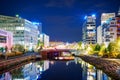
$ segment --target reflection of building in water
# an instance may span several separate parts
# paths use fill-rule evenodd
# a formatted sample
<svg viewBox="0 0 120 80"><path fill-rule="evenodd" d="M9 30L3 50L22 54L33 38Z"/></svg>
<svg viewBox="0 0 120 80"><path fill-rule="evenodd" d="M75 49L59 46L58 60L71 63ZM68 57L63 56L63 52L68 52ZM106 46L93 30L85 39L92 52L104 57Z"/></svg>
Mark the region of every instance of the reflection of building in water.
<svg viewBox="0 0 120 80"><path fill-rule="evenodd" d="M81 61L81 66L83 70L82 71L82 80L111 80L110 76L109 78L105 73L102 73L104 72L100 70L95 68L95 67L87 63L88 62Z"/></svg>
<svg viewBox="0 0 120 80"><path fill-rule="evenodd" d="M41 73L40 74L46 70L49 69L49 64L50 62L46 60L47 61L43 61L37 62L37 68L39 72L37 73Z"/></svg>
<svg viewBox="0 0 120 80"><path fill-rule="evenodd" d="M10 73L8 72L5 73L1 75L0 76L0 80L12 80L12 77Z"/></svg>
<svg viewBox="0 0 120 80"><path fill-rule="evenodd" d="M88 65L87 76L87 80L111 80L110 76L109 78L105 73L102 73L104 72L100 70L95 68L94 66L90 65Z"/></svg>
<svg viewBox="0 0 120 80"><path fill-rule="evenodd" d="M67 66L71 63L76 61L71 60L73 61L67 61L66 64Z"/></svg>
<svg viewBox="0 0 120 80"><path fill-rule="evenodd" d="M30 63L26 65L25 65L23 69L24 79L27 80L36 80L37 79L37 75L38 71L35 63Z"/></svg>
<svg viewBox="0 0 120 80"><path fill-rule="evenodd" d="M81 62L82 74L82 80L87 80L87 63L83 61Z"/></svg>
<svg viewBox="0 0 120 80"><path fill-rule="evenodd" d="M43 69L44 71L48 69L49 69L49 61L45 60L47 61L44 61Z"/></svg>
<svg viewBox="0 0 120 80"><path fill-rule="evenodd" d="M54 61L50 61L50 64L53 65L54 65L55 62Z"/></svg>

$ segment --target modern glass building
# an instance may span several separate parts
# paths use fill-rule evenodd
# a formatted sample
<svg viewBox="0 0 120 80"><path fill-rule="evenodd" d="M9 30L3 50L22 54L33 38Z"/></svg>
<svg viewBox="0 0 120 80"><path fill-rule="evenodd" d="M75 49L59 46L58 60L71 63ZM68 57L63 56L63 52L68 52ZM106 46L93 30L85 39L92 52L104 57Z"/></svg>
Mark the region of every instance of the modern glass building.
<svg viewBox="0 0 120 80"><path fill-rule="evenodd" d="M83 42L86 44L95 44L96 42L96 19L95 15L91 15L93 16L86 16L85 21L85 23L83 25Z"/></svg>
<svg viewBox="0 0 120 80"><path fill-rule="evenodd" d="M24 47L29 49L30 48L35 48L37 43L38 33L38 29L37 25L36 25L29 21L25 19L18 17L20 16L14 17L0 15L0 29L5 29L3 30L9 31L13 33L13 44L20 44L26 46Z"/></svg>

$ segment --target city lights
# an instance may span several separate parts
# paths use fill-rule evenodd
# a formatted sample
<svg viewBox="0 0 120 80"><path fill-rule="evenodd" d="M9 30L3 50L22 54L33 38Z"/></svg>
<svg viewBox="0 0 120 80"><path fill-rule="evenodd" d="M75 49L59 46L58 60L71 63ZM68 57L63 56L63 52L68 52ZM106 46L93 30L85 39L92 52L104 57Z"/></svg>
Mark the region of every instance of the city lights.
<svg viewBox="0 0 120 80"><path fill-rule="evenodd" d="M92 17L96 17L96 15L94 14L92 14Z"/></svg>
<svg viewBox="0 0 120 80"><path fill-rule="evenodd" d="M87 19L87 16L85 16L84 19Z"/></svg>
<svg viewBox="0 0 120 80"><path fill-rule="evenodd" d="M33 22L34 25L39 25L41 23L37 22Z"/></svg>
<svg viewBox="0 0 120 80"><path fill-rule="evenodd" d="M25 0L21 1L13 0L15 1L5 0L1 0L0 5L1 3L0 13L1 11L0 18L0 80L46 80L44 79L51 80L82 80L80 79L89 80L120 80L120 0L111 0L107 1L103 0L104 1L96 0L92 1L78 0L36 0L38 1L32 0L29 1ZM119 10L117 11L117 7Z"/></svg>

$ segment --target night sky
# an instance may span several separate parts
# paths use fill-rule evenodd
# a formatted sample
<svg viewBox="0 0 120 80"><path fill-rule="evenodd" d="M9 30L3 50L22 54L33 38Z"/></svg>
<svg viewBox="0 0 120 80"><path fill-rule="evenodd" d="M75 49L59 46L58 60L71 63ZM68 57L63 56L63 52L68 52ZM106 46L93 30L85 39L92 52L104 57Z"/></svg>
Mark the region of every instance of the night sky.
<svg viewBox="0 0 120 80"><path fill-rule="evenodd" d="M0 0L0 14L3 15L14 16L19 13L20 17L25 18L31 21L40 22L42 23L42 29L43 33L45 33L50 36L50 40L53 41L58 41L71 42L78 41L82 40L82 26L84 21L84 17L85 15L89 15L96 14L97 20L97 27L100 23L100 19L101 13L110 12L117 12L120 6L120 0Z"/></svg>

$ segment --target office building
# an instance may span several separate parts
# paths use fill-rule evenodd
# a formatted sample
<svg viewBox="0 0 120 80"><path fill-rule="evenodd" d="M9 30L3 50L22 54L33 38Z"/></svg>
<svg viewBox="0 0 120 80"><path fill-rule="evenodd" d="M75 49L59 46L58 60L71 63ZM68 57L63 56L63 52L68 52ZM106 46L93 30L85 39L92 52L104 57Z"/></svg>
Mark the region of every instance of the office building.
<svg viewBox="0 0 120 80"><path fill-rule="evenodd" d="M110 43L108 42L114 41L114 38L116 38L115 33L115 13L102 13L101 17L101 21L102 33L101 31L102 37L102 43L106 44L106 46Z"/></svg>
<svg viewBox="0 0 120 80"><path fill-rule="evenodd" d="M107 44L106 45L107 47L109 43L116 40L117 38L117 34L116 30L117 32L116 22L116 18L113 18L109 20L107 24L103 29L103 35L104 33L103 38L103 43Z"/></svg>
<svg viewBox="0 0 120 80"><path fill-rule="evenodd" d="M37 43L38 37L38 29L37 25L35 25L31 22L25 19L18 17L20 16L13 17L0 15L0 29L5 29L3 30L9 31L13 33L13 44L19 44L24 45L24 47L28 49L35 48Z"/></svg>
<svg viewBox="0 0 120 80"><path fill-rule="evenodd" d="M85 19L85 23L83 25L83 42L86 44L95 44L96 42L96 16L94 15L90 16L86 16Z"/></svg>

